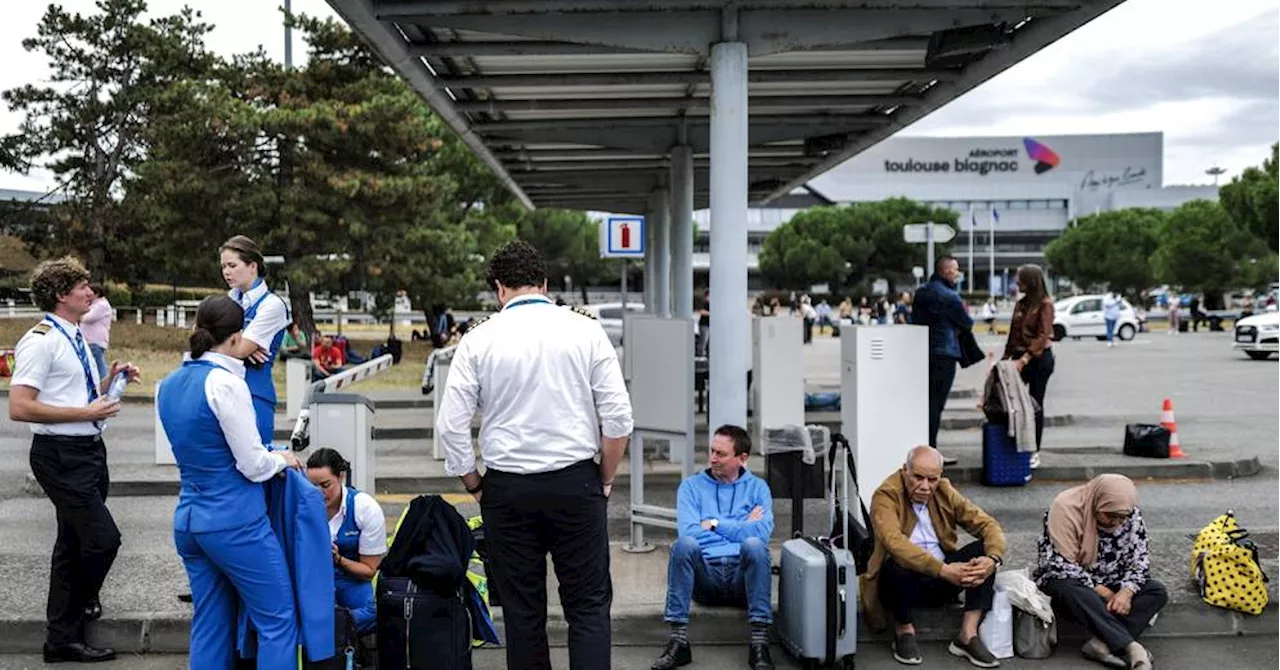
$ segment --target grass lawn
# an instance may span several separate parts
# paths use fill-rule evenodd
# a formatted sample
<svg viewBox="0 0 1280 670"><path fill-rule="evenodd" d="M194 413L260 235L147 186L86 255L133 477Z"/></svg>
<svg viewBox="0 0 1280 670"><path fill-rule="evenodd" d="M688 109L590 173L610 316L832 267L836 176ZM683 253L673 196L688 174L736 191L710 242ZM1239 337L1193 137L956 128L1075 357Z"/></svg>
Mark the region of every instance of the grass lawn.
<svg viewBox="0 0 1280 670"><path fill-rule="evenodd" d="M186 349L188 331L175 328L140 325L130 322L116 322L112 328L111 339L112 345L108 352L108 360L130 360L142 368L143 384L129 386L127 394L153 396L155 382L161 379L178 366ZM403 345L404 352L401 364L379 375L349 387L358 391L398 389L415 390L419 388L426 358L430 351L430 343L407 341L408 328L399 327L397 335L405 338ZM384 338L388 328L384 326L354 329L351 325L342 330L352 341L359 353L367 354L376 341ZM20 319L0 319L0 349L12 348L23 334L34 324L34 320ZM273 370L275 383L282 403L285 396L285 365L278 361ZM0 388L8 388L8 378L0 378Z"/></svg>

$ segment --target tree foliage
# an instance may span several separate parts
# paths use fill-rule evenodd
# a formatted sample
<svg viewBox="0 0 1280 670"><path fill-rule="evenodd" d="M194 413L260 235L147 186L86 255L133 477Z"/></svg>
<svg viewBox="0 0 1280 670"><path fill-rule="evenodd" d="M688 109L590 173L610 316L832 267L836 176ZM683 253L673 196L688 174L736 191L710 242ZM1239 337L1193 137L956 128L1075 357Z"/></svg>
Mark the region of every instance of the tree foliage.
<svg viewBox="0 0 1280 670"><path fill-rule="evenodd" d="M599 224L583 212L545 208L519 214L517 226L517 236L535 246L546 260L549 282L554 285L561 285L566 276L580 292L585 303L587 287L615 278L621 271L620 261L600 258Z"/></svg>
<svg viewBox="0 0 1280 670"><path fill-rule="evenodd" d="M1264 161L1261 168L1251 167L1222 187L1219 192L1220 201L1238 225L1244 230L1264 241L1272 252L1280 251L1280 162L1280 144L1272 144L1270 158Z"/></svg>
<svg viewBox="0 0 1280 670"><path fill-rule="evenodd" d="M1155 273L1149 260L1158 246L1160 230L1165 219L1164 212L1152 209L1133 208L1096 214L1082 218L1045 248L1045 257L1054 272L1071 278L1074 283L1082 288L1107 287L1125 293L1134 294L1152 285Z"/></svg>
<svg viewBox="0 0 1280 670"><path fill-rule="evenodd" d="M1268 265L1274 269L1274 257L1262 241L1236 223L1222 204L1206 200L1196 200L1184 204L1167 215L1159 230L1159 244L1151 260L1157 279L1189 289L1215 294L1261 281Z"/></svg>
<svg viewBox="0 0 1280 670"><path fill-rule="evenodd" d="M883 201L813 208L802 211L771 233L764 241L759 260L761 273L774 287L786 289L807 289L815 283L827 283L834 289L852 287L866 280L885 278L892 284L908 280L912 266L925 265L927 254L925 245L904 242L902 230L904 225L931 221L955 226L958 214L950 209L936 208L904 198L892 198ZM934 251L939 255L946 254L949 244L938 243Z"/></svg>

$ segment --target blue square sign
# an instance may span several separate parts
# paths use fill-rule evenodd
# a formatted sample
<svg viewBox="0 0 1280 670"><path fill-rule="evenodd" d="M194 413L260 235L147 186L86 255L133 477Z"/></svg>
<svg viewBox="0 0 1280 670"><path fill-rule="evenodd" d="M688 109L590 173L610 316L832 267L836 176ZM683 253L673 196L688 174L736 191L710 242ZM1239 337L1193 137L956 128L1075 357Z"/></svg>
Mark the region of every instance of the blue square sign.
<svg viewBox="0 0 1280 670"><path fill-rule="evenodd" d="M645 254L645 218L641 216L610 216L602 224L600 232L601 244L601 256L607 258L642 258Z"/></svg>

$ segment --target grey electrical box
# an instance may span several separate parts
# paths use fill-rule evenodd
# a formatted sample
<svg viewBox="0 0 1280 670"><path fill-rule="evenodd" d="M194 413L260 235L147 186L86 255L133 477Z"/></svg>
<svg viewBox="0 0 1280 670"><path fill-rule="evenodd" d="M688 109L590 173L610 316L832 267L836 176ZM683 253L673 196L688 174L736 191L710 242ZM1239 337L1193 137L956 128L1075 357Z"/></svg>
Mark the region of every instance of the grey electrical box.
<svg viewBox="0 0 1280 670"><path fill-rule="evenodd" d="M373 417L375 410L372 401L360 394L344 393L317 393L312 396L309 408L310 424L310 447L315 448L329 447L337 450L351 465L351 473L348 480L348 485L375 495L375 459L372 442Z"/></svg>

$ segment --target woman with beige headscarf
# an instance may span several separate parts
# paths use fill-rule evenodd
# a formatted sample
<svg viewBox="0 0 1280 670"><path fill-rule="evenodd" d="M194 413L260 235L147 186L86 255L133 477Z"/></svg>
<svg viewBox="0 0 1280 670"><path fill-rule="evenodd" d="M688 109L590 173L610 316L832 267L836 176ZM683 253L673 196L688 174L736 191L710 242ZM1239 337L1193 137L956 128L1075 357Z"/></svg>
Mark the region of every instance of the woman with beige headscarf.
<svg viewBox="0 0 1280 670"><path fill-rule="evenodd" d="M1052 598L1055 611L1084 625L1094 636L1080 649L1084 656L1109 667L1151 670L1152 656L1137 640L1169 598L1163 585L1150 577L1148 535L1138 506L1136 486L1128 477L1108 473L1057 495L1045 517L1044 534L1039 542L1039 560L1034 576L1041 589Z"/></svg>

